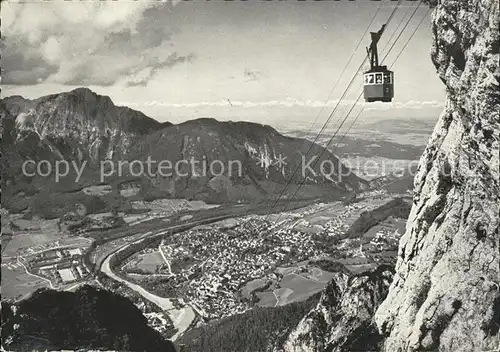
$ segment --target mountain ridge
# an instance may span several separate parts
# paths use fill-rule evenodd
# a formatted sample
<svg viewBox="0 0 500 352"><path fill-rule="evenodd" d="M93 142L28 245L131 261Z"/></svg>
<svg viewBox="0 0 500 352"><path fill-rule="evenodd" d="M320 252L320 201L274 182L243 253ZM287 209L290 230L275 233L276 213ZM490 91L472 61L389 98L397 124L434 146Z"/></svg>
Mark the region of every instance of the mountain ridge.
<svg viewBox="0 0 500 352"><path fill-rule="evenodd" d="M363 315L366 322L373 322L371 330L356 331L356 320L349 321L337 336L338 325L326 303L320 304L297 325L284 347L290 351L344 351L354 349L342 343L354 338L377 343L367 348L382 352L441 351L445 352L496 351L500 349L500 252L499 221L500 187L499 172L500 100L497 87L500 81L499 58L499 2L474 0L467 2L443 0L433 1L432 28L433 41L431 57L440 78L447 88L447 101L420 161L414 183L414 197L405 232L400 241L393 280L385 280L384 294L371 301L370 311ZM325 291L320 303L337 300L339 293ZM373 298L382 291L374 286L364 292ZM314 331L324 331L323 336L314 336ZM349 313L340 318L349 319ZM331 339L330 335L342 338Z"/></svg>
<svg viewBox="0 0 500 352"><path fill-rule="evenodd" d="M140 310L128 299L112 292L85 285L72 292L40 289L33 293L29 298L17 303L2 302L2 347L19 351L35 350L88 349L94 349L128 351L156 351L175 352L176 350L172 342L163 338L160 333L148 326L147 321Z"/></svg>
<svg viewBox="0 0 500 352"><path fill-rule="evenodd" d="M10 199L17 194L35 193L42 189L54 191L73 192L88 186L107 182L121 190L124 182L135 178L141 185L140 196L150 198L172 197L194 199L218 203L244 201L260 201L279 194L285 199L296 193L296 198L338 197L345 194L368 188L368 183L354 174L331 152L307 140L282 135L272 126L249 122L219 121L212 117L202 117L174 125L168 122L161 123L132 108L115 106L110 97L97 94L87 88L78 88L71 91L53 94L33 99L12 96L0 100L0 111L3 135L3 180L8 185L17 185L13 194L6 192L7 204L11 204ZM25 160L41 161L46 159L52 166L62 159L85 167L78 183L72 182L78 178L75 170L71 169L64 179L57 182L41 176L27 177L21 171ZM137 176L131 165L144 166L149 156L154 160L170 162L176 174L170 176L158 175L157 169L152 176L142 168ZM26 209L33 200L23 200L23 206L15 208ZM216 167L225 168L225 173L213 172ZM193 159L200 163L196 167L187 163ZM110 169L103 170L103 161Z"/></svg>

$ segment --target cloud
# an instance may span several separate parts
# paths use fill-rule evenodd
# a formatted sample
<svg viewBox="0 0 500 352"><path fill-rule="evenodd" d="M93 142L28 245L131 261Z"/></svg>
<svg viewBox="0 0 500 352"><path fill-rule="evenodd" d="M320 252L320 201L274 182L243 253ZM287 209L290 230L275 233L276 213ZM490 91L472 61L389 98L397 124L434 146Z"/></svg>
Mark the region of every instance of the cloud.
<svg viewBox="0 0 500 352"><path fill-rule="evenodd" d="M2 59L1 63L2 69L2 83L5 84L19 80L27 83L24 84L36 84L48 78L58 70L58 66L48 61L44 60L42 52L37 52L29 50L30 45L27 38L18 38L16 45L11 45L7 47L2 38Z"/></svg>
<svg viewBox="0 0 500 352"><path fill-rule="evenodd" d="M329 107L333 107L337 104L338 100L323 101L299 100L288 98L284 100L256 101L236 101L231 99L231 104L229 104L227 100L223 100L212 102L177 103L164 102L160 101L151 101L140 104L144 107L158 106L172 108L191 108L214 107L225 107L229 106L237 108L269 107L283 107L287 108L300 107L310 107L314 108ZM347 105L351 105L356 102L352 100L343 100L340 105L344 106ZM130 106L132 105L137 106L137 103L127 102L121 102L118 104Z"/></svg>
<svg viewBox="0 0 500 352"><path fill-rule="evenodd" d="M198 102L186 103L175 103L160 101L150 101L141 103L142 107L188 108L219 107L249 108L264 107L302 108L333 108L337 106L350 108L354 104L364 107L365 111L376 110L399 109L415 109L441 107L445 106L442 102L434 101L416 101L385 103L366 103L362 101L357 102L354 100L343 100L339 102L338 100L321 101L315 100L299 100L291 98L281 100L259 101L238 101L231 99L231 105L227 100ZM137 107L137 103L127 102L120 102L120 104L129 106L133 105Z"/></svg>
<svg viewBox="0 0 500 352"><path fill-rule="evenodd" d="M364 103L365 109L366 111L375 110L403 109L409 109L432 108L444 108L444 101L417 101L411 100L404 102L380 103Z"/></svg>
<svg viewBox="0 0 500 352"><path fill-rule="evenodd" d="M108 86L120 81L144 84L160 69L166 69L193 59L192 53L185 55L177 52L172 44L172 31L168 24L168 17L174 2L133 1L129 2L104 2L62 2L24 3L2 2L2 84L26 85L44 82L72 85L87 85Z"/></svg>
<svg viewBox="0 0 500 352"><path fill-rule="evenodd" d="M194 55L190 54L186 56L180 56L176 53L173 53L163 60L152 61L148 67L139 70L135 72L131 75L126 78L126 86L145 86L149 81L156 73L158 71L164 68L171 68L181 63L190 62L194 59Z"/></svg>

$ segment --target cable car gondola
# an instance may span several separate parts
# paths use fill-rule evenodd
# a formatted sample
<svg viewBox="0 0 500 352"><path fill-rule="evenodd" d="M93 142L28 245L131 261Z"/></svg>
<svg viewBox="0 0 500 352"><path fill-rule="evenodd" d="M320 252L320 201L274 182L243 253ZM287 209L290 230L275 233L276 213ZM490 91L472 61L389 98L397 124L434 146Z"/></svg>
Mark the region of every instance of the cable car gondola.
<svg viewBox="0 0 500 352"><path fill-rule="evenodd" d="M380 66L378 60L377 44L384 30L386 25L383 25L381 29L377 32L371 32L371 36L372 42L369 48L367 48L368 55L370 59L370 70L363 73L364 97L366 102L373 102L378 101L387 102L391 102L394 95L394 73L386 68L388 66Z"/></svg>

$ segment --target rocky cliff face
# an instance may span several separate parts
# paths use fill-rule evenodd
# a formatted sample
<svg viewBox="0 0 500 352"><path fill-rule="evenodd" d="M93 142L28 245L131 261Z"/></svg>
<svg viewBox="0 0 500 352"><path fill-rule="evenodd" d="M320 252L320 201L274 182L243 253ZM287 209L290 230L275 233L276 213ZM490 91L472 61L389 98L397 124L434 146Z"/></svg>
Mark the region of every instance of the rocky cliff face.
<svg viewBox="0 0 500 352"><path fill-rule="evenodd" d="M467 1L441 0L432 14L433 45L431 57L448 92L446 105L420 162L419 170L415 180L415 196L405 235L401 238L395 277L386 299L377 311L376 322L385 339L384 350L392 352L401 351L476 351L497 350L500 346L499 326L500 322L499 215L500 192L499 177L499 45L499 6L496 0L473 0Z"/></svg>
<svg viewBox="0 0 500 352"><path fill-rule="evenodd" d="M355 175L329 151L307 140L284 136L270 126L244 122L220 122L212 118L202 118L175 125L158 122L135 110L115 105L109 97L99 95L86 88L79 88L72 91L50 95L31 100L18 96L8 97L0 101L0 128L2 132L2 180L10 189L5 196L7 207L13 212L32 209L38 199L45 201L48 193L63 193L60 209L67 209L67 194L80 191L84 187L103 182L110 184L117 193L133 184L140 188L138 198L150 200L165 197L187 198L215 202L267 200L280 193L282 200L292 196L296 199L325 197L337 199L358 190L368 188L368 183ZM70 166L61 166L60 171L67 174L55 181L55 165L61 160L66 160ZM36 172L34 164L24 165L25 160L44 161L43 174ZM122 208L127 201L121 196L116 199ZM24 166L32 177L22 171ZM108 197L112 207L116 202ZM287 182L293 174L292 182Z"/></svg>
<svg viewBox="0 0 500 352"><path fill-rule="evenodd" d="M86 88L79 88L72 91L46 96L33 100L25 99L19 96L8 97L2 100L0 112L4 126L4 120L14 119L12 126L16 135L15 142L22 142L27 136L47 146L56 155L60 158L67 158L80 161L85 160L96 162L103 159L126 156L131 145L139 137L166 126L150 118L138 111L125 107L115 106L109 97L99 95Z"/></svg>
<svg viewBox="0 0 500 352"><path fill-rule="evenodd" d="M392 268L384 265L374 271L352 276L345 272L339 272L325 289L316 308L310 311L291 333L283 346L276 351L290 352L309 351L313 352L326 351L363 351L376 350L381 341L381 337L373 323L372 317L379 304L386 296L393 273Z"/></svg>
<svg viewBox="0 0 500 352"><path fill-rule="evenodd" d="M156 162L152 166L152 181L161 189L166 190L177 197L198 197L202 199L217 199L222 200L247 198L254 199L259 198L266 199L270 194L281 192L289 179L293 176L292 181L285 194L293 194L300 183L305 183L297 197L317 196L367 188L369 184L355 175L329 151L306 140L284 136L270 126L245 122L220 122L211 118L202 118L185 122L149 135L133 147L134 159L144 160L147 156ZM164 172L160 174L157 167L162 160L169 160L173 166L171 170L178 166L178 172Z"/></svg>

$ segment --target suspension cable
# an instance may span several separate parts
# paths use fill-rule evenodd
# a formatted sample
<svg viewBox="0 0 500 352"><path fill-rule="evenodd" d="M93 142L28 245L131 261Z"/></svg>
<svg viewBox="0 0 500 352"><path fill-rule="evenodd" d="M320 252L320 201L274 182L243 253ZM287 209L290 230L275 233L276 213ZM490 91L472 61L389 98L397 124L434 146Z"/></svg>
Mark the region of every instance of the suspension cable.
<svg viewBox="0 0 500 352"><path fill-rule="evenodd" d="M384 47L381 51L381 52L385 52L386 49L391 42L395 35L398 31L406 17L410 11L411 6L408 6L404 14L396 27L396 28L392 33L390 37L386 43Z"/></svg>
<svg viewBox="0 0 500 352"><path fill-rule="evenodd" d="M430 7L426 12L426 13L422 18L411 34L409 38L404 45L397 55L395 59L391 65L390 67L391 69L400 56L406 48L415 34L418 29L421 25L429 13L430 11Z"/></svg>
<svg viewBox="0 0 500 352"><path fill-rule="evenodd" d="M336 111L352 85L358 73L362 68L368 56L365 56L362 62L354 74L347 87L331 113L322 127L320 131L312 143L306 155L310 152L330 122ZM297 166L289 180L287 182L283 190L279 196L276 200L266 216L266 222L274 207L275 209L277 205L282 196L284 195L286 190L296 174L300 167L301 166ZM403 0L399 0L390 15L386 23L386 27L389 24L397 10L401 4ZM287 206L285 206L285 212L286 209L300 189L305 182L306 178L304 176L304 179L299 185L297 189L292 196L289 201ZM328 146L335 137L345 121L345 117L344 119L330 140ZM324 148L318 161L324 153L325 149ZM312 166L315 167L317 162Z"/></svg>
<svg viewBox="0 0 500 352"><path fill-rule="evenodd" d="M345 65L333 88L330 92L325 103L325 106L323 106L317 115L314 121L309 128L307 134L309 134L316 123L319 117L325 109L326 105L335 91L348 67L358 50L363 41L363 40L370 28L382 7L382 1L379 5L377 10L372 18L370 22L367 26L356 47ZM281 192L278 196L274 203L273 208L275 207L287 189L289 184L298 171L298 168L296 168L285 185L285 186ZM308 155L326 127L325 123L322 128L315 138L313 143L309 147L306 153ZM307 139L305 139L302 144L300 151L305 146Z"/></svg>
<svg viewBox="0 0 500 352"><path fill-rule="evenodd" d="M418 24L413 31L403 47L389 68L392 68L402 53L408 45L418 29L421 25L429 13L430 12L430 8L429 8ZM346 131L333 150L332 153L334 153L342 143L349 132L357 121L361 114L364 110L364 106L362 108L356 116ZM359 100L362 94L360 94L358 98L358 100Z"/></svg>
<svg viewBox="0 0 500 352"><path fill-rule="evenodd" d="M368 56L365 56L363 61L357 69L347 87L331 113L322 127L319 133L311 144L307 153L306 156L314 146L321 135L328 125L337 110L338 107L352 85L357 75L362 68ZM331 143L336 136L350 114L358 102L362 94L360 94L342 122L328 142L327 146L322 151L320 156L313 167L315 167L320 158L329 147ZM293 179L300 166L298 166L286 184L280 195L274 203L273 208L275 208L281 198L284 194L286 189ZM297 189L294 193L285 207L284 212L288 207L288 206L299 191L302 186L305 182L306 178L304 176L304 179L299 185ZM386 26L391 21L395 13L403 1L399 0L388 19ZM273 209L270 209L265 219L267 220ZM360 115L362 111L356 116L356 120ZM396 39L395 42L399 39L401 33ZM353 55L351 55L349 62L352 60ZM411 19L416 11L415 10L410 18ZM393 49L394 43L389 50ZM331 95L335 89L335 87L330 94ZM406 28L406 24L402 31ZM352 127L354 123L352 123L350 127ZM420 0L419 6L422 1ZM374 17L371 22L373 22L375 15ZM359 47L359 43L357 47ZM336 85L337 87L338 81Z"/></svg>
<svg viewBox="0 0 500 352"><path fill-rule="evenodd" d="M418 10L423 0L420 0L419 2L413 11L410 17L401 31L394 41L391 46L382 60L383 61L385 60L398 41L401 36L411 21L411 20Z"/></svg>
<svg viewBox="0 0 500 352"><path fill-rule="evenodd" d="M340 125L337 129L334 134L330 139L326 147L322 151L319 158L316 161L313 166L314 168L321 158L321 157L328 148L333 140L337 135L342 126L345 122L355 107L361 97L364 94L361 92L353 105ZM420 0L419 3L413 12L393 44L385 56L383 60L386 58L400 37L403 32L404 31L422 3L422 0ZM297 194L305 182L306 178L304 176L304 180L299 184L299 186L288 202L288 204L283 211L287 211L286 210L293 199ZM355 120L350 126L346 133L347 134L361 114L362 111L360 111ZM409 39L410 41L416 31L416 28ZM423 18L419 25L423 22ZM406 47L409 41L405 46Z"/></svg>

